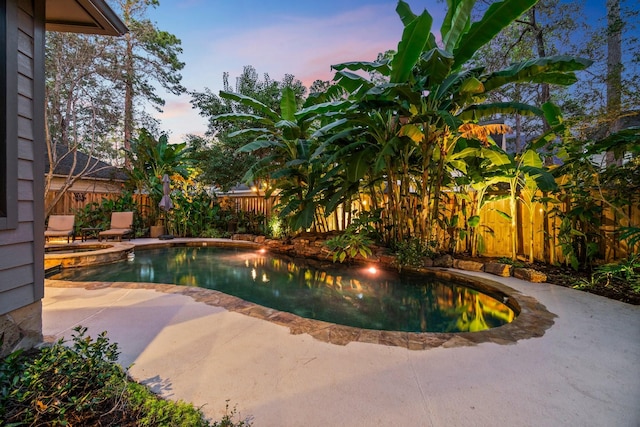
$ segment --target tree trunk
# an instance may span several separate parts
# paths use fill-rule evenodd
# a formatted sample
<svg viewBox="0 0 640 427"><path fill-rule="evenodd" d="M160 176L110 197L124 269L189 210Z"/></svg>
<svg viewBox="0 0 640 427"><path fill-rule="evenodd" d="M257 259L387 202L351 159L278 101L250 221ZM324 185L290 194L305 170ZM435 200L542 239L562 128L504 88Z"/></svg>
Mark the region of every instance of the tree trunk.
<svg viewBox="0 0 640 427"><path fill-rule="evenodd" d="M130 150L130 140L132 139L133 131L133 98L134 94L133 85L134 72L133 67L133 46L130 33L126 34L125 76L125 87L124 110L124 137L123 146L125 150ZM129 169L131 166L128 157L125 157L125 168Z"/></svg>
<svg viewBox="0 0 640 427"><path fill-rule="evenodd" d="M536 49L539 58L543 58L546 57L546 50L545 45L544 32L542 28L538 26L536 21L535 8L534 6L529 13L531 21L531 25L535 34ZM541 106L550 100L550 86L546 83L542 83L540 86L540 92L538 98L538 106ZM543 117L543 133L550 130L550 125ZM545 156L545 165L552 165L552 160L551 156ZM550 151L548 144L545 149L548 154Z"/></svg>
<svg viewBox="0 0 640 427"><path fill-rule="evenodd" d="M607 114L609 118L609 135L619 131L619 121L621 105L621 87L622 59L621 54L622 32L622 23L620 11L620 0L606 0L607 12L607 79L606 83L607 91ZM606 157L606 165L621 165L621 159L616 160L613 152L607 152Z"/></svg>

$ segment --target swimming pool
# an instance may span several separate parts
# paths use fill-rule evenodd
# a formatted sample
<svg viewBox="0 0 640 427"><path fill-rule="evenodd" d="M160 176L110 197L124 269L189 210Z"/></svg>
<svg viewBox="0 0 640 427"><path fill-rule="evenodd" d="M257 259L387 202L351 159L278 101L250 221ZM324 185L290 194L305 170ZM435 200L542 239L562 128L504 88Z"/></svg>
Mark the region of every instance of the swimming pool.
<svg viewBox="0 0 640 427"><path fill-rule="evenodd" d="M459 332L487 330L510 322L516 317L514 311L497 299L454 281L445 281L429 275L400 275L395 272L360 266L350 267L324 262L290 258L258 251L234 248L181 246L136 250L134 259L106 265L67 269L50 278L77 281L136 282L163 283L214 289L260 305L295 314L302 317L366 329L413 332Z"/></svg>

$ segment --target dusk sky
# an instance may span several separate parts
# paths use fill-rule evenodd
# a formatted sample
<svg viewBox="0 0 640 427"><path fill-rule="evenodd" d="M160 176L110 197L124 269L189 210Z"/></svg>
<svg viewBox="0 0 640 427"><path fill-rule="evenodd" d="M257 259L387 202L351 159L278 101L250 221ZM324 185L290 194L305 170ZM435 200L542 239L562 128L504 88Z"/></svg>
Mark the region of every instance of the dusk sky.
<svg viewBox="0 0 640 427"><path fill-rule="evenodd" d="M159 7L150 10L148 17L160 29L176 35L182 42L183 53L180 59L187 64L182 72L184 85L188 90L203 91L205 87L217 94L222 87L222 72L229 72L231 84L242 71L244 65L252 65L260 75L268 73L272 79L281 80L284 74L291 74L308 86L316 79L329 80L333 75L329 67L340 62L359 60L374 60L379 52L396 49L403 27L395 11L397 2L392 0L326 0L322 1L268 0L261 1L249 0L161 0ZM160 129L170 134L171 142L180 142L187 133L204 134L207 120L191 107L189 95L175 96L167 94L164 112L155 116L161 120ZM408 0L412 9L417 15L426 8L434 18L434 28L439 30L447 2L435 0ZM605 0L593 1L588 2L598 8L591 11L596 16L603 12Z"/></svg>

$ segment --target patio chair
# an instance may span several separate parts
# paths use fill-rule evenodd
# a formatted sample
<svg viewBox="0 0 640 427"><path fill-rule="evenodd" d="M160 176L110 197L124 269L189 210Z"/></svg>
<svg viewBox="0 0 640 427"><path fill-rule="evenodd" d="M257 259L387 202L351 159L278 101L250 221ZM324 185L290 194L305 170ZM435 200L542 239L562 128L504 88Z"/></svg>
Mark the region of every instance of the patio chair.
<svg viewBox="0 0 640 427"><path fill-rule="evenodd" d="M123 237L127 236L130 240L133 233L133 212L113 212L111 218L110 229L99 232L98 236L99 242L103 239L108 240L110 238L117 239L121 241Z"/></svg>
<svg viewBox="0 0 640 427"><path fill-rule="evenodd" d="M47 228L44 233L45 237L45 242L48 242L51 237L67 237L67 243L69 243L72 236L75 241L74 225L75 221L75 215L50 215L49 218Z"/></svg>

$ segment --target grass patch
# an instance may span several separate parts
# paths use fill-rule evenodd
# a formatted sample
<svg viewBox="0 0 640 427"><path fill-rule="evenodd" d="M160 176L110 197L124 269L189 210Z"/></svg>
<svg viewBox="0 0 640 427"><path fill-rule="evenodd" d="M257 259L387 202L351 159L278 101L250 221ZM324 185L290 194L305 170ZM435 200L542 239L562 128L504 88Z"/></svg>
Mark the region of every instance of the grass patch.
<svg viewBox="0 0 640 427"><path fill-rule="evenodd" d="M109 342L104 331L94 340L86 334L87 328L77 326L70 346L65 345L63 340L41 349L15 352L0 360L0 418L6 427L29 426L77 426L81 425L104 426L194 426L236 427L252 425L246 420L237 420L235 408L230 411L227 404L227 413L221 421L208 422L199 409L183 401L174 402L160 398L143 385L131 381L124 370L116 362L119 354L117 344Z"/></svg>

